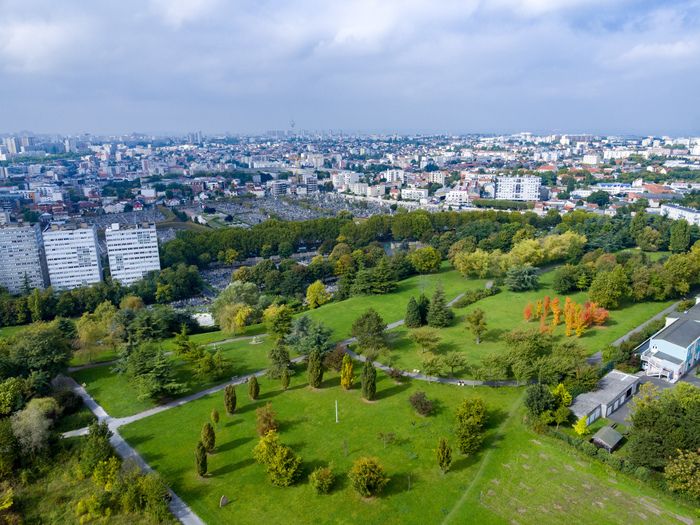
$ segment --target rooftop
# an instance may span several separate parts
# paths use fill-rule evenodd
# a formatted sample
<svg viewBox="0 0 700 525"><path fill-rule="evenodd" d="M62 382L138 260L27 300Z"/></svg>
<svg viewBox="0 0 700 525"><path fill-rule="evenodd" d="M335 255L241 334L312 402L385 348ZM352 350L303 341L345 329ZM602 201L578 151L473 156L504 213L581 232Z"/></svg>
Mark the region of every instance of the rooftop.
<svg viewBox="0 0 700 525"><path fill-rule="evenodd" d="M596 442L602 445L609 450L613 450L620 442L624 438L621 434L610 426L605 426L598 431L594 435L592 439Z"/></svg>
<svg viewBox="0 0 700 525"><path fill-rule="evenodd" d="M604 404L608 404L615 400L622 393L639 381L639 377L616 370L612 370L599 381L597 390L578 395L571 406L572 412L578 417L586 416L597 407Z"/></svg>
<svg viewBox="0 0 700 525"><path fill-rule="evenodd" d="M693 307L688 312L653 336L652 340L662 340L681 347L686 348L700 337L700 323L694 319L694 316L700 315L700 309ZM686 315L693 311L690 316Z"/></svg>

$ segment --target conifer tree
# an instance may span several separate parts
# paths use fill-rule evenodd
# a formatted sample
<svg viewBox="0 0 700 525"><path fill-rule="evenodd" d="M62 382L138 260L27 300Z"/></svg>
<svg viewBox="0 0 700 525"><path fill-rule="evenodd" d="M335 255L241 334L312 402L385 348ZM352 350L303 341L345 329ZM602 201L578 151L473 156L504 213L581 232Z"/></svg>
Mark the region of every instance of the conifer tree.
<svg viewBox="0 0 700 525"><path fill-rule="evenodd" d="M362 379L361 383L362 389L362 397L365 399L370 401L374 399L376 395L376 369L369 359L365 361L362 373Z"/></svg>
<svg viewBox="0 0 700 525"><path fill-rule="evenodd" d="M438 443L437 454L437 463L444 474L449 470L452 462L452 449L445 438L440 438Z"/></svg>
<svg viewBox="0 0 700 525"><path fill-rule="evenodd" d="M256 376L252 376L248 382L248 394L251 400L255 400L258 398L260 390L259 384L257 380Z"/></svg>
<svg viewBox="0 0 700 525"><path fill-rule="evenodd" d="M421 326L421 315L419 307L414 297L411 297L407 305L404 322L408 328L417 328Z"/></svg>
<svg viewBox="0 0 700 525"><path fill-rule="evenodd" d="M425 294L421 293L418 298L417 303L420 314L421 321L421 325L427 324L427 320L430 302Z"/></svg>
<svg viewBox="0 0 700 525"><path fill-rule="evenodd" d="M224 390L224 403L226 411L228 415L232 415L235 411L237 401L236 396L235 385L227 385Z"/></svg>
<svg viewBox="0 0 700 525"><path fill-rule="evenodd" d="M320 350L315 347L309 354L307 368L308 380L309 386L316 388L320 388L323 378L323 373L322 356Z"/></svg>
<svg viewBox="0 0 700 525"><path fill-rule="evenodd" d="M454 315L450 308L447 306L444 291L439 284L435 291L429 305L427 317L427 322L429 326L438 328L449 326L453 319Z"/></svg>
<svg viewBox="0 0 700 525"><path fill-rule="evenodd" d="M290 377L289 370L286 368L282 370L281 379L281 385L283 390L285 391L288 389L290 382Z"/></svg>
<svg viewBox="0 0 700 525"><path fill-rule="evenodd" d="M212 422L214 426L218 425L220 418L219 412L214 408L211 413L210 417Z"/></svg>
<svg viewBox="0 0 700 525"><path fill-rule="evenodd" d="M208 468L207 461L207 453L205 448L201 441L199 441L196 446L195 451L195 462L197 474L201 477L205 476L207 472Z"/></svg>
<svg viewBox="0 0 700 525"><path fill-rule="evenodd" d="M204 446L205 450L209 453L213 453L216 443L216 438L213 426L208 422L204 424L201 433L201 442Z"/></svg>
<svg viewBox="0 0 700 525"><path fill-rule="evenodd" d="M346 353L343 357L341 372L341 386L346 390L352 389L354 378L353 362L351 357Z"/></svg>

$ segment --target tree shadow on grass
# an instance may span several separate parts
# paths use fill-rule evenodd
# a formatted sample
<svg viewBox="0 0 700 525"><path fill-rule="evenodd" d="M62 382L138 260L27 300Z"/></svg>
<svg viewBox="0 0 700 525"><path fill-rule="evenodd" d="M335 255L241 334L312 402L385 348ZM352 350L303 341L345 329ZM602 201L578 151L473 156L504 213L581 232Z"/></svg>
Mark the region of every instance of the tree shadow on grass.
<svg viewBox="0 0 700 525"><path fill-rule="evenodd" d="M228 441L220 445L216 450L219 454L220 453L235 449L253 440L253 437L243 437L245 438L240 438Z"/></svg>
<svg viewBox="0 0 700 525"><path fill-rule="evenodd" d="M240 408L237 408L236 412L237 414L241 414L249 412L254 410L265 404L259 399L254 401L250 401L245 405Z"/></svg>
<svg viewBox="0 0 700 525"><path fill-rule="evenodd" d="M481 461L482 457L481 452L466 457L460 454L459 450L455 447L453 450L453 457L456 455L458 459L453 462L450 468L450 472L458 472L467 469L472 466L477 464Z"/></svg>
<svg viewBox="0 0 700 525"><path fill-rule="evenodd" d="M482 342L489 341L496 342L500 342L503 340L503 336L511 330L499 328L491 328L486 331L481 338Z"/></svg>
<svg viewBox="0 0 700 525"><path fill-rule="evenodd" d="M221 476L235 471L244 468L253 464L254 460L251 458L247 458L241 461L233 463L229 463L212 471L208 474L213 477Z"/></svg>
<svg viewBox="0 0 700 525"><path fill-rule="evenodd" d="M380 400L385 399L402 392L409 388L410 384L407 382L403 382L399 383L394 383L391 387L387 388L383 388L377 391L375 400Z"/></svg>
<svg viewBox="0 0 700 525"><path fill-rule="evenodd" d="M416 483L419 479L415 472L408 471L404 472L396 472L392 473L389 481L380 495L385 496L397 495L414 489Z"/></svg>
<svg viewBox="0 0 700 525"><path fill-rule="evenodd" d="M340 377L336 375L336 376L327 379L322 382L321 387L322 388L329 388L336 387L340 385Z"/></svg>
<svg viewBox="0 0 700 525"><path fill-rule="evenodd" d="M279 432L283 433L308 420L306 417L302 417L298 418L290 419L285 419L279 422Z"/></svg>
<svg viewBox="0 0 700 525"><path fill-rule="evenodd" d="M140 436L136 436L128 438L127 441L132 447L137 447L137 446L149 441L153 439L154 435L138 435Z"/></svg>

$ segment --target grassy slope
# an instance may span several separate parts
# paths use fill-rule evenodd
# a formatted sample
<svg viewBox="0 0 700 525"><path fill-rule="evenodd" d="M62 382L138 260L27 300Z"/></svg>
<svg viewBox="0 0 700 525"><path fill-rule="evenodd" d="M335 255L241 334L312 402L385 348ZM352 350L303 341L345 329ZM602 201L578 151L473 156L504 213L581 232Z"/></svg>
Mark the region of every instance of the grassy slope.
<svg viewBox="0 0 700 525"><path fill-rule="evenodd" d="M473 305L462 309L455 309L456 319L452 326L440 331L443 340L440 352L459 351L464 353L469 364L478 364L483 355L504 350L503 334L517 327L538 329L539 321L527 323L523 320L522 313L526 304L548 295L553 298L558 295L550 288L554 273L550 270L541 277L539 290L535 291L516 293L505 290L494 296L484 299ZM578 340L591 354L601 350L623 335L673 303L673 301L629 304L618 310L611 311L610 319L605 326L590 329ZM421 356L418 348L408 337L408 329L402 327L392 331L392 353L396 366L403 369L420 368ZM485 311L488 330L480 345L476 345L470 332L466 330L464 320L466 314L476 308L480 308ZM584 291L569 295L573 301L582 302L587 301L587 295ZM565 337L563 323L555 331L555 335L563 341ZM563 307L565 296L559 296Z"/></svg>
<svg viewBox="0 0 700 525"><path fill-rule="evenodd" d="M295 376L291 391L279 392L277 384L262 380L262 399L251 403L240 387L238 393L240 412L232 417L224 416L217 434L217 452L209 458L210 476L203 480L195 476L192 457L202 423L206 422L213 407L223 413L222 394L214 395L121 428L121 433L208 524L227 523L402 523L557 524L573 519L579 524L632 523L646 515L649 523L678 523L671 513L692 516L691 511L635 481L575 453L554 440L533 434L521 424L520 389L463 388L432 384L409 384L399 387L380 373L379 401L370 405L360 400L358 391L342 392L336 376L331 376L320 391L310 391L304 384L303 374ZM261 467L252 461L251 451L257 441L254 408L269 401L278 415L283 442L291 446L304 459L304 476L297 486L282 489L270 485ZM435 465L434 448L438 438L445 435L454 444L452 429L454 408L461 398L481 395L488 403L492 416L483 451L468 460L456 453L452 471L443 477ZM353 492L345 475L354 459L366 455L378 456L392 478L382 497L365 502ZM331 463L339 478L332 495L316 496L305 478L314 467ZM439 400L439 414L426 418L415 416L406 399L417 389L426 391L430 398ZM379 432L395 432L398 441L385 447L377 436ZM334 400L340 403L340 424L334 424ZM218 500L225 494L232 502L220 510ZM648 511L650 504L659 514Z"/></svg>

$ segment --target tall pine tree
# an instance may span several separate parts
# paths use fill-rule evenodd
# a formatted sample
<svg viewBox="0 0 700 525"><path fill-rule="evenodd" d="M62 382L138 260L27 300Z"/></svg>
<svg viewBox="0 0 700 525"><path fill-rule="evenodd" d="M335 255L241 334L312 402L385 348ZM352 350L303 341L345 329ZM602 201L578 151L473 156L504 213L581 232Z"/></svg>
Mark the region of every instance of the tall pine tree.
<svg viewBox="0 0 700 525"><path fill-rule="evenodd" d="M406 326L410 328L415 328L420 327L422 323L420 311L418 304L413 296L411 297L407 305L404 322Z"/></svg>
<svg viewBox="0 0 700 525"><path fill-rule="evenodd" d="M450 308L447 306L444 292L441 286L439 284L434 293L428 309L427 320L428 325L432 327L446 327L450 325L453 319L454 315Z"/></svg>
<svg viewBox="0 0 700 525"><path fill-rule="evenodd" d="M318 348L314 348L308 355L307 373L309 386L316 388L320 388L322 382L323 376L322 354Z"/></svg>
<svg viewBox="0 0 700 525"><path fill-rule="evenodd" d="M227 414L232 415L235 411L237 401L236 396L235 385L227 385L224 390L224 403Z"/></svg>
<svg viewBox="0 0 700 525"><path fill-rule="evenodd" d="M425 294L421 293L417 301L418 308L420 313L421 325L427 324L427 319L430 302Z"/></svg>
<svg viewBox="0 0 700 525"><path fill-rule="evenodd" d="M207 453L205 448L201 441L199 441L196 446L195 451L195 462L197 474L201 477L205 476L207 472L208 468L207 461Z"/></svg>
<svg viewBox="0 0 700 525"><path fill-rule="evenodd" d="M354 378L353 362L349 354L345 353L343 357L341 372L341 386L346 390L352 389Z"/></svg>
<svg viewBox="0 0 700 525"><path fill-rule="evenodd" d="M251 376L248 382L248 394L251 400L255 400L258 399L260 388L256 376Z"/></svg>
<svg viewBox="0 0 700 525"><path fill-rule="evenodd" d="M361 383L362 389L362 397L365 399L370 401L375 399L376 393L376 369L369 359L365 361L362 373L362 379Z"/></svg>

